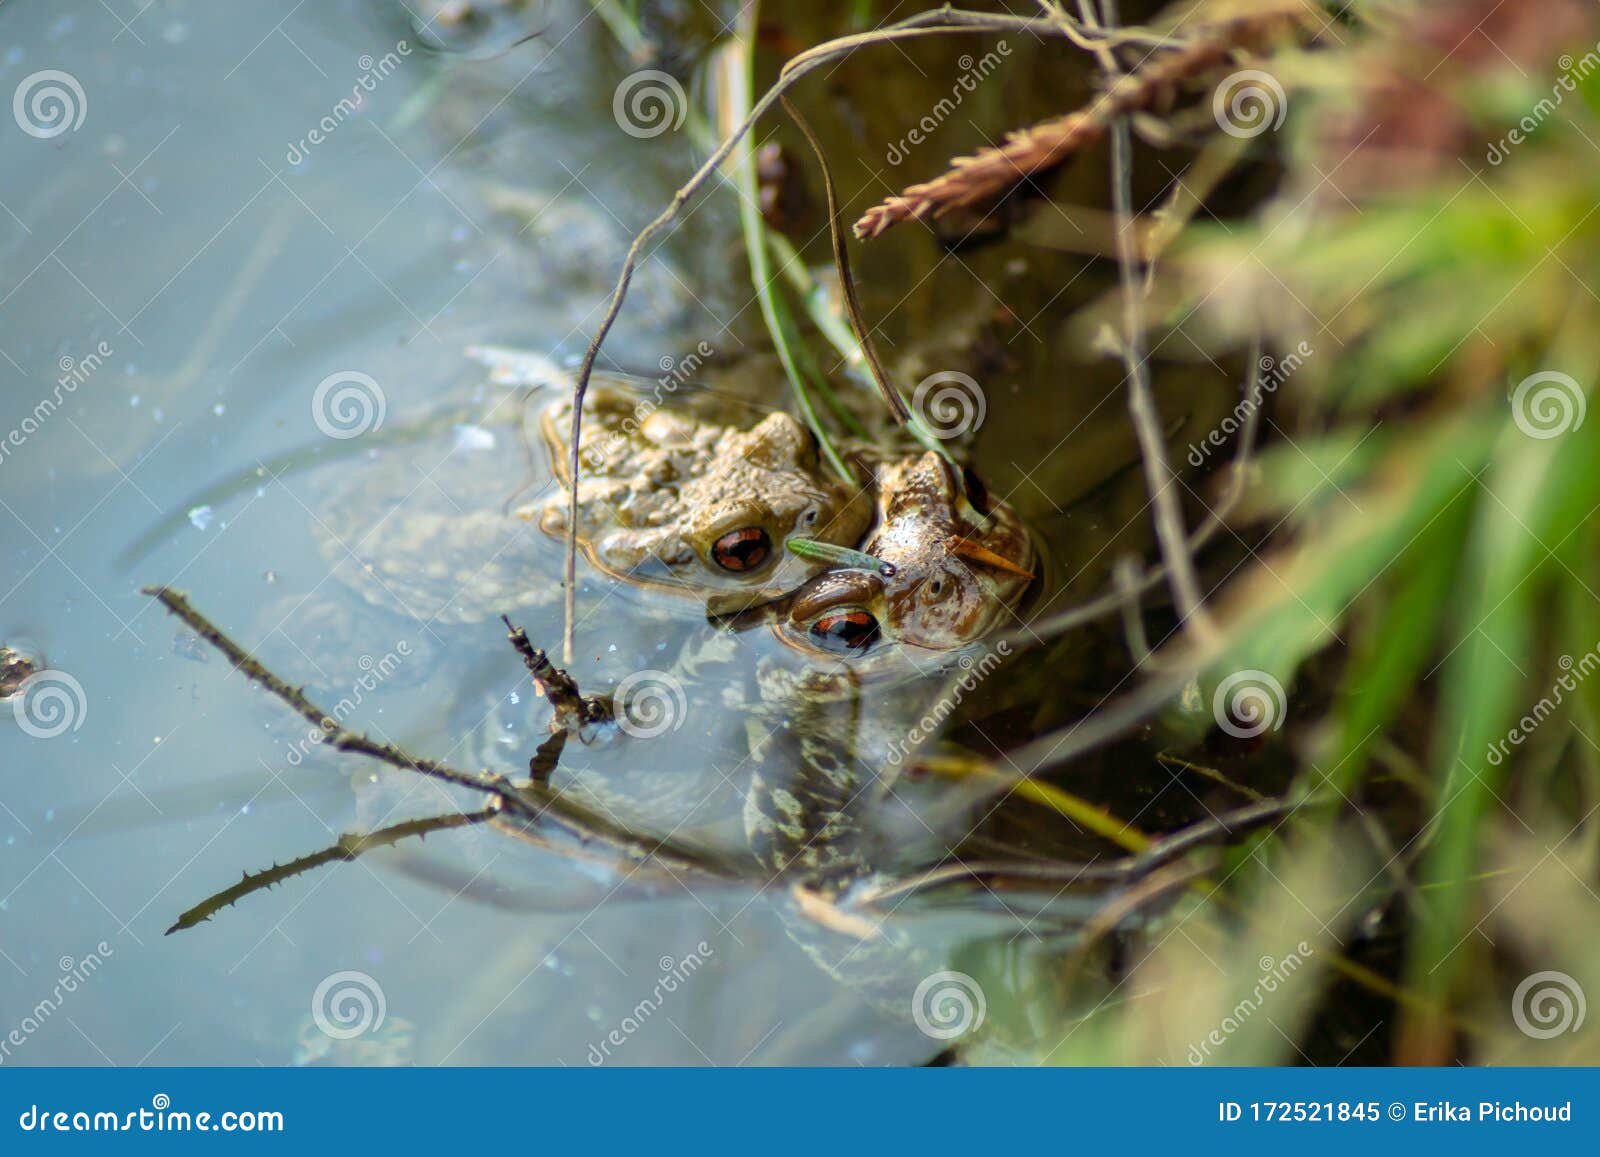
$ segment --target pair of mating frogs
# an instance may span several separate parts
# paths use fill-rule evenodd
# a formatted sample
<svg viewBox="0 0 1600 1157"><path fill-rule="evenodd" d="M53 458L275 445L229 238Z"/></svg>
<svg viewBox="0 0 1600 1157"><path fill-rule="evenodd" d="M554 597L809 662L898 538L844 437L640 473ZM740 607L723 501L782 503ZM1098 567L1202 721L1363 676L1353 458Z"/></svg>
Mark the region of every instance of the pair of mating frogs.
<svg viewBox="0 0 1600 1157"><path fill-rule="evenodd" d="M973 477L933 451L886 458L869 446L848 447L851 476L842 479L822 465L813 436L789 414L775 411L747 429L731 424L726 405L689 399L671 408L655 408L615 384L598 384L588 392L577 491L578 541L589 562L620 581L658 585L700 599L711 616L766 609L786 643L816 652L862 656L897 645L936 652L958 649L984 637L1023 594L1032 578L1032 540L1012 510L1001 502L991 505ZM560 398L540 409L536 425L563 490L526 515L555 537L567 534L572 403Z"/></svg>
<svg viewBox="0 0 1600 1157"><path fill-rule="evenodd" d="M785 412L760 412L710 391L645 392L625 378L596 378L586 396L577 489L577 542L591 569L580 589L580 634L605 636L596 608L612 622L620 606L666 637L678 628L679 650L666 677L689 688L692 697L668 710L745 719L744 751L717 766L730 781L742 770L743 842L764 871L834 898L873 871L889 838L873 814L896 779L910 721L922 718L956 665L1009 617L1031 585L1038 562L1032 537L1009 505L989 499L974 476L931 449L845 444L848 478L829 468L809 431ZM464 439L466 448L426 470L365 468L353 490L333 500L317 525L336 573L371 601L436 624L471 622L561 602L551 549L532 567L526 525L537 524L552 547L568 533L572 408L568 383L509 354L489 354L499 384L544 386L518 401L516 421L525 449L548 463L552 483L530 501L516 502L517 481L470 451L494 440L477 426ZM663 751L631 737L613 736L610 778L580 773L572 785L631 822L684 809L678 786L693 777L651 770ZM706 680L704 671L754 630L783 645L765 648L753 679ZM380 792L365 809L372 824L396 817ZM482 764L515 752L525 768L529 752L522 738L509 752L488 752ZM831 972L828 952L796 938ZM609 604L617 590L649 596ZM682 814L668 814L662 827L678 827ZM489 727L490 746L506 727Z"/></svg>

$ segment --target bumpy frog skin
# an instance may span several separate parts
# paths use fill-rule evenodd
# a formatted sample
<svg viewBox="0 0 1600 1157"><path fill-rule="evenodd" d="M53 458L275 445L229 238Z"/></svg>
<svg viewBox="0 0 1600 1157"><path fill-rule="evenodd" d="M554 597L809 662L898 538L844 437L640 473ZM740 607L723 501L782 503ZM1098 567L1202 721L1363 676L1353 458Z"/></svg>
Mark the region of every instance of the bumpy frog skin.
<svg viewBox="0 0 1600 1157"><path fill-rule="evenodd" d="M625 581L681 588L706 598L708 613L722 614L765 604L790 593L823 568L785 549L790 537L800 536L853 547L866 532L872 515L871 502L863 487L832 480L819 466L816 446L810 434L787 413L772 413L748 430L701 417L687 407L641 413L640 398L620 390L596 385L586 399L578 499L578 541L586 556L597 568ZM522 514L556 537L567 533L571 403L561 398L546 406L538 417L538 431L549 453L561 491Z"/></svg>
<svg viewBox="0 0 1600 1157"><path fill-rule="evenodd" d="M943 652L964 647L988 634L1020 599L1031 582L1034 557L1032 539L1012 508L1000 502L989 503L981 493L970 497L963 479L937 453L882 464L877 479L878 523L862 549L892 569L892 574L862 569L839 569L818 577L797 593L781 632L788 642L847 654L864 653L887 641Z"/></svg>

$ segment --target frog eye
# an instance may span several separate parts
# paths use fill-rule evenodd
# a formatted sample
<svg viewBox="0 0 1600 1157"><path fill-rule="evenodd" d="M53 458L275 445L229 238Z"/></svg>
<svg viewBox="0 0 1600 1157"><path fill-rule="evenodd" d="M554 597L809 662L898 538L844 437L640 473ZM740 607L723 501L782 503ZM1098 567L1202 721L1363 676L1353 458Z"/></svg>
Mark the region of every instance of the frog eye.
<svg viewBox="0 0 1600 1157"><path fill-rule="evenodd" d="M756 569L766 562L771 553L771 541L766 531L758 527L747 527L725 533L713 543L710 553L712 559L721 569L732 572L744 572Z"/></svg>
<svg viewBox="0 0 1600 1157"><path fill-rule="evenodd" d="M823 616L811 625L809 633L813 640L828 650L837 651L864 651L879 637L879 626L876 618L866 611L852 610Z"/></svg>

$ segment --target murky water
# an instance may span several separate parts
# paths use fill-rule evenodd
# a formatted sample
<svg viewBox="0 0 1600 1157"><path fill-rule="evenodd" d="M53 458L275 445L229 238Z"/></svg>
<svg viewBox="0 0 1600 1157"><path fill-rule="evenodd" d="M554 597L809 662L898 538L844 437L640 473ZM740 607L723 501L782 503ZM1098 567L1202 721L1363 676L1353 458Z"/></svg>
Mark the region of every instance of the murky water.
<svg viewBox="0 0 1600 1157"><path fill-rule="evenodd" d="M61 717L0 728L0 1029L30 1022L4 1063L869 1063L923 1061L943 1045L818 969L788 937L767 896L686 886L632 901L611 876L476 830L322 869L250 898L196 929L164 937L179 913L240 876L319 849L341 834L470 802L305 743L306 728L138 592L145 583L174 584L261 658L331 702L353 696L356 724L410 749L470 766L523 767L541 733L525 674L490 612L510 608L537 642L559 637L559 549L530 525L506 534L496 566L541 577L499 605L465 596L481 573L462 572L454 598L419 610L410 587L363 579L408 519L528 498L550 479L519 431L524 397L465 356L475 344L526 348L558 360L582 352L631 234L667 200L691 163L679 137L624 134L612 114L613 92L632 65L586 4L499 10L487 25L420 35L400 5L170 4L78 8L21 0L4 7L0 82L22 102L4 126L0 354L7 441L0 445L0 642L27 642L59 676ZM704 342L727 354L754 334L731 196L705 200L643 270L607 355L647 374ZM583 586L577 674L600 685L673 662L696 616L662 627L659 602L591 577ZM736 851L745 716L713 711L650 750L653 768L702 777L686 825ZM1124 520L1060 513L1062 486L1028 471L1036 428L998 404L986 470L1031 516L1104 539ZM372 543L329 531L359 521L374 478L401 513ZM1048 378L1057 398L1092 389L1084 375L1067 382L1025 341L1014 350L1017 379ZM385 1024L347 1038L312 1012L360 1014L364 998ZM69 127L23 99L42 86L61 92ZM572 901L542 913L517 900L527 887ZM970 260L1003 286L1023 275L980 253ZM621 756L600 750L574 767L617 771ZM742 671L776 646L755 630ZM900 300L890 248L882 305ZM901 313L885 323L903 341L918 321ZM460 561L441 556L434 589Z"/></svg>
<svg viewBox="0 0 1600 1157"><path fill-rule="evenodd" d="M421 751L460 756L451 724L528 685L497 624L418 626L368 609L335 579L315 543L313 514L347 472L405 451L319 431L312 394L328 375L347 374L393 432L452 404L493 414L498 399L462 351L483 339L569 355L586 341L626 240L682 174L661 149L621 136L608 111L618 57L603 26L560 11L544 41L484 63L425 50L403 11L373 4L291 12L291 6L159 4L123 28L105 11L65 16L46 4L7 6L6 86L47 68L70 74L82 88L79 127L47 139L6 132L4 335L7 425L19 425L64 376L60 406L6 448L3 633L30 641L80 689L67 731L48 740L5 728L0 1005L7 1027L56 991L61 969L104 960L15 1051L12 1063L283 1063L322 1060L587 1063L602 1054L625 1063L825 1059L860 1006L790 946L771 914L741 898L681 894L650 904L586 905L556 916L501 911L374 858L298 880L192 932L162 937L178 912L249 870L312 851L360 822L350 763L303 751L305 727L253 690L137 593L142 582L173 581L290 676L345 695L370 657L412 647L415 666L364 697L361 722ZM652 263L611 354L646 366L721 329L668 266L690 243ZM344 971L365 973L385 1001L386 1029L345 1042L318 1031L310 1014L319 982ZM851 1033L855 1060L912 1059L929 1046L914 1030L886 1022L882 1033ZM487 457L514 432L463 423L461 453ZM731 247L727 213L711 209L690 228ZM557 622L548 605L524 617L536 639ZM321 469L286 468L285 455L329 459ZM558 553L542 540L533 547L555 576ZM206 487L233 479L240 487L207 502Z"/></svg>

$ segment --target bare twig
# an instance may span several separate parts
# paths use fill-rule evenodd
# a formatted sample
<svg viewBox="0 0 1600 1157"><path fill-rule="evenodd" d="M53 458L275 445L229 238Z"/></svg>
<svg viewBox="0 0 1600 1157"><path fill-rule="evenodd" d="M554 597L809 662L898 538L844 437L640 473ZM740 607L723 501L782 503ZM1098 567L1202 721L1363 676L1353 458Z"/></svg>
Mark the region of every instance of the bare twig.
<svg viewBox="0 0 1600 1157"><path fill-rule="evenodd" d="M1235 839L1246 832L1286 816L1305 804L1270 798L1210 817L1152 842L1144 852L1119 858L1086 862L1054 861L1013 863L977 861L947 863L902 878L874 883L850 895L852 905L878 905L901 902L907 897L955 885L979 882L1014 881L1043 884L1057 889L1079 884L1124 884L1142 879L1157 869L1190 852L1213 843Z"/></svg>
<svg viewBox="0 0 1600 1157"><path fill-rule="evenodd" d="M1141 561L1133 556L1124 556L1117 559L1113 567L1113 581L1122 603L1124 637L1134 667L1141 667L1151 656L1151 650L1143 622L1138 583L1142 573Z"/></svg>
<svg viewBox="0 0 1600 1157"><path fill-rule="evenodd" d="M1112 126L1112 188L1123 311L1122 351L1127 369L1128 406L1140 445L1154 517L1155 529L1182 623L1209 631L1210 621L1203 608L1194 561L1188 550L1175 474L1167 458L1164 438L1151 387L1147 357L1144 305L1145 299L1134 250L1132 190L1132 139L1126 115L1117 114ZM1114 89L1122 79L1113 53L1108 48L1097 53ZM1117 24L1117 0L1100 0L1106 27ZM1091 0L1078 0L1085 24L1098 29Z"/></svg>
<svg viewBox="0 0 1600 1157"><path fill-rule="evenodd" d="M493 796L504 794L511 785L501 777L488 776L453 768L426 758L416 758L394 746L345 729L334 717L312 702L301 689L289 685L247 653L191 606L183 594L166 587L147 587L140 592L157 599L173 614L229 659L233 666L289 706L324 734L323 742L336 750L358 752L395 767Z"/></svg>

